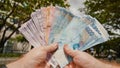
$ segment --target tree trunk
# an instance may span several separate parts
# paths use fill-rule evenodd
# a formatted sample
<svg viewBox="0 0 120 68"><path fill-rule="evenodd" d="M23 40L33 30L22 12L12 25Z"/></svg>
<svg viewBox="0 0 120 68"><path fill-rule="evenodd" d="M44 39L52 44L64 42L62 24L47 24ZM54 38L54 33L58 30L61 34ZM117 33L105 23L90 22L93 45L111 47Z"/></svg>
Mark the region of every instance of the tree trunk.
<svg viewBox="0 0 120 68"><path fill-rule="evenodd" d="M3 41L1 41L0 44L0 53L3 53L4 47L5 42Z"/></svg>

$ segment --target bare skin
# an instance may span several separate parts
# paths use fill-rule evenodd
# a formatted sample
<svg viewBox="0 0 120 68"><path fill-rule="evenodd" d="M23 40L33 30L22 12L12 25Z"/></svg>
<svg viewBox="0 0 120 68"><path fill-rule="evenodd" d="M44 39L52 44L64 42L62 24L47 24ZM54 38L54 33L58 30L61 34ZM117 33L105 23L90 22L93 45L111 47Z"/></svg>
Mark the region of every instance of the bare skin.
<svg viewBox="0 0 120 68"><path fill-rule="evenodd" d="M7 67L10 68L50 68L50 64L49 66L47 59L46 61L48 53L52 53L55 52L58 47L58 45L56 44L51 44L53 45L46 46L42 46L35 48L34 48L24 56L18 60L9 64L7 64ZM66 44L64 47L64 50L66 54L71 56L73 59L73 61L69 63L69 64L64 67L66 68L120 68L119 66L108 64L106 64L96 59L87 53L75 50L70 49Z"/></svg>
<svg viewBox="0 0 120 68"><path fill-rule="evenodd" d="M52 44L48 46L42 46L35 48L34 48L23 57L20 59L12 63L8 64L7 65L8 68L48 68L51 66L47 63L47 59L46 61L48 53L50 53L54 52L57 48L58 47L57 44Z"/></svg>
<svg viewBox="0 0 120 68"><path fill-rule="evenodd" d="M112 64L106 64L96 59L87 53L76 50L74 50L70 49L66 44L64 47L64 50L66 54L71 56L73 59L73 61L68 64L65 68L120 68L120 67L111 65Z"/></svg>

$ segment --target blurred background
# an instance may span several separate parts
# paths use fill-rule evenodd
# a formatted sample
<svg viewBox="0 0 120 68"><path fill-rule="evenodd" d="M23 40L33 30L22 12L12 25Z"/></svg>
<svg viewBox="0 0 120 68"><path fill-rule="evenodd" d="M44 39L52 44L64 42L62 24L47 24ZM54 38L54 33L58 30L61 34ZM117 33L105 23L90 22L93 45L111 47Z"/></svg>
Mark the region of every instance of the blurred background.
<svg viewBox="0 0 120 68"><path fill-rule="evenodd" d="M18 28L20 28L21 24L25 23L30 17L30 14L36 10L36 9L40 9L42 7L51 6L49 5L65 7L67 9L68 9L74 14L78 16L83 14L87 14L92 16L93 17L97 18L100 22L105 28L108 32L110 36L110 37L109 41L106 42L98 45L87 50L86 51L95 57L103 61L105 60L108 61L116 63L120 63L120 0L0 0L0 64L3 64L8 63L15 60L21 56L22 55L28 52L32 47L24 37L19 33Z"/></svg>

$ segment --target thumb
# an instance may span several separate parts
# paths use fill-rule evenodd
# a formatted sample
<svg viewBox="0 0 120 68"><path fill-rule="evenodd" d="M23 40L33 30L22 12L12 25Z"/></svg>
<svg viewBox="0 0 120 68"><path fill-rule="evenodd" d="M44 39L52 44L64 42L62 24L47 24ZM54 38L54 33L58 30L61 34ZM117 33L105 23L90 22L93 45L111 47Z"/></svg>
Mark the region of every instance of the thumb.
<svg viewBox="0 0 120 68"><path fill-rule="evenodd" d="M76 51L69 48L68 45L64 45L64 49L65 53L71 56L72 57L74 57L76 55Z"/></svg>
<svg viewBox="0 0 120 68"><path fill-rule="evenodd" d="M51 52L55 51L58 47L58 45L59 44L55 43L53 44L52 44L48 46L45 47L45 49L47 52Z"/></svg>

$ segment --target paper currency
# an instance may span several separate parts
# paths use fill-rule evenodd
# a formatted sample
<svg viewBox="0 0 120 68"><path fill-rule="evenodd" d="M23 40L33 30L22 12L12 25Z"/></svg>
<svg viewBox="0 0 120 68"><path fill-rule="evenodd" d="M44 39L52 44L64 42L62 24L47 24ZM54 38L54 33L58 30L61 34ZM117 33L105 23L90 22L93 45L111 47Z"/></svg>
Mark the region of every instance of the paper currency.
<svg viewBox="0 0 120 68"><path fill-rule="evenodd" d="M58 7L56 7L55 14L56 15L53 21L51 22L54 23L51 27L50 35L49 40L49 44L53 43L53 42L56 36L57 37L61 31L65 28L66 28L66 27L72 19L73 17L74 16L70 13L67 13L67 11L62 9Z"/></svg>
<svg viewBox="0 0 120 68"><path fill-rule="evenodd" d="M71 22L65 29L66 30L63 30L60 34L60 36L56 38L55 42L58 42L59 44L59 48L55 54L54 55L58 63L62 65L59 65L63 67L70 62L68 61L70 60L65 59L67 60L63 59L58 59L61 57L62 58L66 58L66 55L61 55L64 54L63 50L63 46L64 44L68 44L72 49L77 50L75 49L80 50L85 50L83 48L87 46L91 46L92 42L93 44L95 40L96 41L99 37L100 39L100 35L90 26L91 22L90 24L86 23L83 22L83 20L82 22L80 18L76 17L74 17Z"/></svg>
<svg viewBox="0 0 120 68"><path fill-rule="evenodd" d="M40 45L40 42L37 42L37 39L34 34L30 28L31 27L27 24L32 23L34 22L30 19L29 21L28 21L24 24L22 26L19 30L21 33L22 31L22 33L25 37L30 43L31 45L36 46ZM28 28L28 26L29 26L29 27Z"/></svg>
<svg viewBox="0 0 120 68"><path fill-rule="evenodd" d="M46 16L44 15L42 14L44 14L42 10L37 10L37 11L32 13L31 15L32 21L35 23L31 26L35 26L36 30L35 28L34 31L37 30L37 33L36 33L38 37L39 35L38 39L39 37L39 41L41 41L41 45L46 45L47 43L45 39L45 35L44 24L45 24L44 21L46 20Z"/></svg>
<svg viewBox="0 0 120 68"><path fill-rule="evenodd" d="M25 37L29 42L29 43L35 47L46 45L49 45L55 42L57 42L59 45L59 47L57 51L53 55L49 62L51 64L52 68L62 68L72 60L73 59L69 56L65 55L63 48L64 44L68 44L70 48L74 50L78 50L82 51L87 49L91 47L106 41L109 39L109 36L107 32L101 24L94 18L89 15L83 15L78 17L74 15L68 10L64 8L60 7L56 6L58 7L48 6L50 7L42 7L42 8L37 10L31 14L31 19L24 24L23 24L19 30Z"/></svg>

